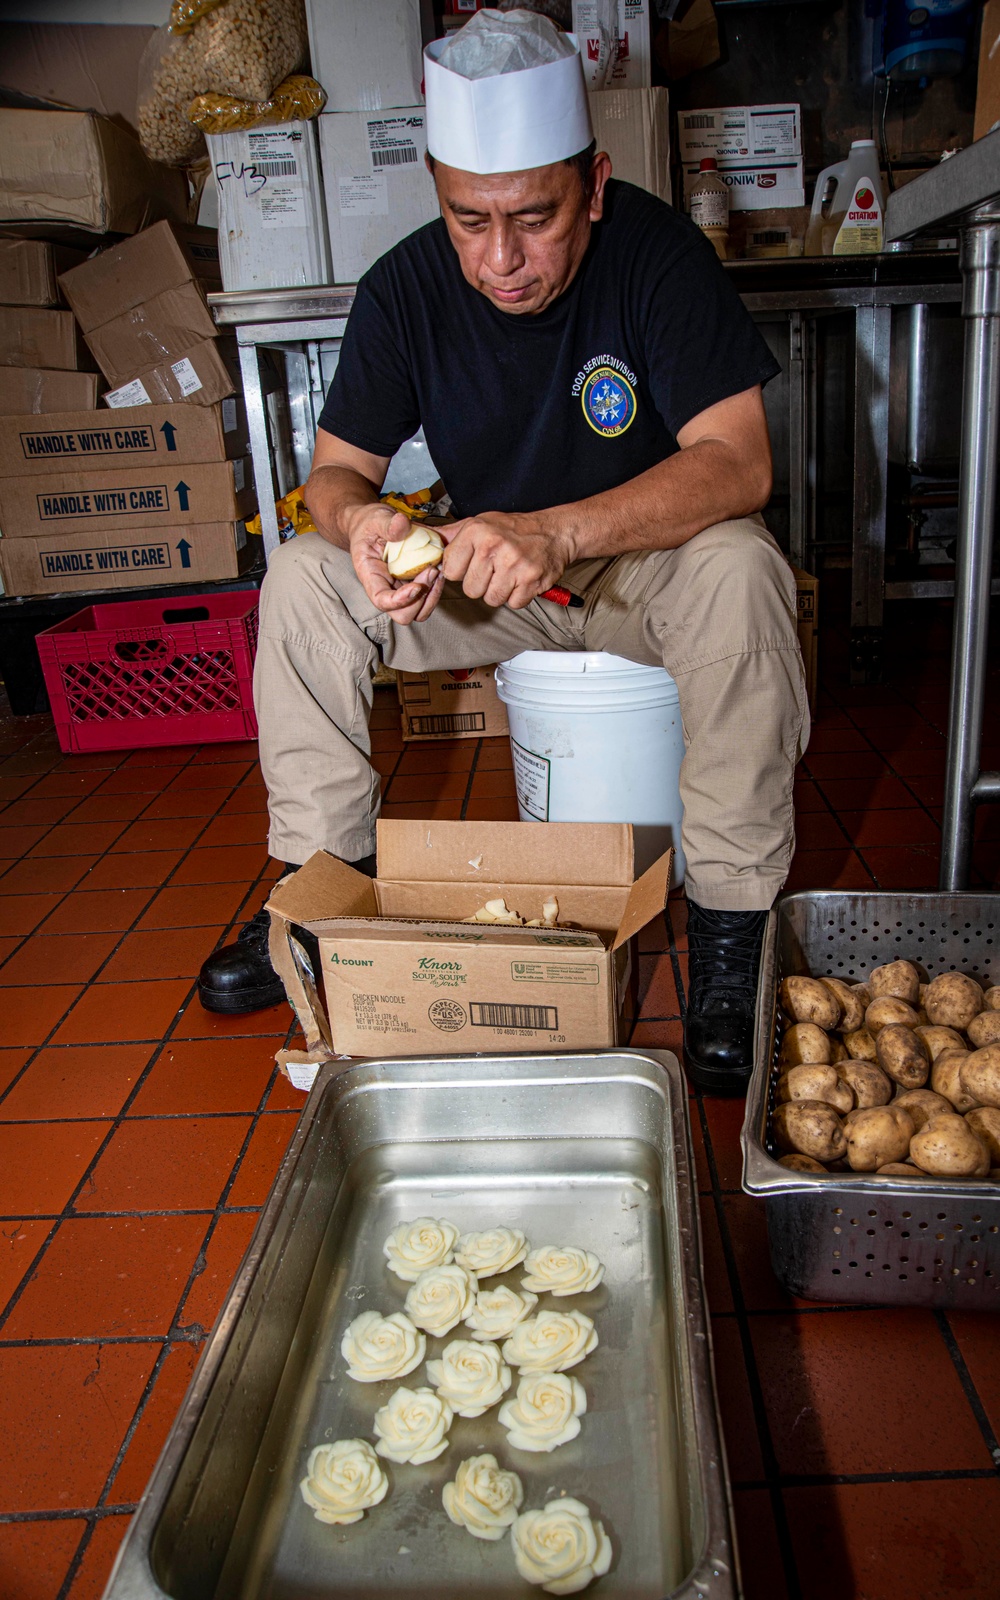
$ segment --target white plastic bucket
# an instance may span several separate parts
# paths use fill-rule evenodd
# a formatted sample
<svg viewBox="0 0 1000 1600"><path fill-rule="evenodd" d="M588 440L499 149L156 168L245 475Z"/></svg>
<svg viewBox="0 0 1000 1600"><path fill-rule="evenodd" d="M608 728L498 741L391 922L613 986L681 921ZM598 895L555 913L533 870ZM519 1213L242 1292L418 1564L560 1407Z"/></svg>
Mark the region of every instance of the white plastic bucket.
<svg viewBox="0 0 1000 1600"><path fill-rule="evenodd" d="M530 652L500 664L496 671L497 692L507 708L520 819L524 821L624 821L636 826L637 867L642 871L670 845L676 850L672 884L683 882L685 864L681 844L682 809L678 778L685 749L676 683L664 669L644 666L606 653Z"/></svg>

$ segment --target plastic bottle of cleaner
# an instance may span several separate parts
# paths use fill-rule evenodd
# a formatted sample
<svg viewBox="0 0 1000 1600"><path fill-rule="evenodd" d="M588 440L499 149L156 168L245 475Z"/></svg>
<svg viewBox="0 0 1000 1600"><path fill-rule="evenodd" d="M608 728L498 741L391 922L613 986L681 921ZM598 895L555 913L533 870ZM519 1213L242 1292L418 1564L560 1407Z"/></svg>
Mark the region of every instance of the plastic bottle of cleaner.
<svg viewBox="0 0 1000 1600"><path fill-rule="evenodd" d="M853 141L847 158L824 169L817 178L805 248L805 255L845 255L879 253L882 249L884 200L877 147L872 139Z"/></svg>
<svg viewBox="0 0 1000 1600"><path fill-rule="evenodd" d="M692 219L711 241L721 259L728 259L729 188L719 174L716 158L706 157L700 161L699 176L694 180L689 199L689 212Z"/></svg>

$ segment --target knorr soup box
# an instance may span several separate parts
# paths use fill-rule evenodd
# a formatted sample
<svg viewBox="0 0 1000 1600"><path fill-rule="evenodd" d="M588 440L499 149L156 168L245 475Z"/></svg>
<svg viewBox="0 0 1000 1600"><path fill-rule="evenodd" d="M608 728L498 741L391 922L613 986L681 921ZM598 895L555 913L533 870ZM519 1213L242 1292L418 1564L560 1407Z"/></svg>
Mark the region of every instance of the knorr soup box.
<svg viewBox="0 0 1000 1600"><path fill-rule="evenodd" d="M669 850L636 881L632 827L627 824L555 824L392 820L378 821L376 880L321 851L275 888L267 905L271 916L270 953L304 1031L307 1052L316 1061L335 1055L431 1055L610 1047L626 1039L634 1017L637 973L635 936L665 906L672 854ZM558 927L538 927L466 921L490 901L502 900L527 921L543 918L546 901L558 901ZM318 941L318 972L295 927L307 929Z"/></svg>

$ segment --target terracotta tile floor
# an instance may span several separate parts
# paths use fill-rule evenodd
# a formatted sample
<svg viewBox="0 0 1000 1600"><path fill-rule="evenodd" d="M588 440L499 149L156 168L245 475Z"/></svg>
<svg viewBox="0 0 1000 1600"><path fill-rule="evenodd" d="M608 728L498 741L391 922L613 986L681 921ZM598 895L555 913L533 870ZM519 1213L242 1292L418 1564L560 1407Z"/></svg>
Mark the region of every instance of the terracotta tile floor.
<svg viewBox="0 0 1000 1600"><path fill-rule="evenodd" d="M194 1000L193 978L203 957L257 907L277 868L265 856L265 797L252 744L61 758L48 718L0 719L0 1572L1 1600L97 1597L290 1138L302 1100L274 1070L273 1053L293 1035L286 1006L239 1021L209 1017ZM1000 1594L1000 1321L985 1316L823 1307L792 1301L770 1273L762 1205L740 1193L740 1102L694 1098L691 1103L719 1384L748 1600L988 1600ZM893 607L886 686L849 690L843 633L824 624L822 706L796 789L799 836L790 887L933 887L936 877L947 700L948 614ZM373 736L389 815L515 816L504 740L402 747L393 696L377 694ZM642 935L642 1011L633 1042L679 1049L687 965L684 898L673 896L666 916ZM995 885L1000 864L1000 813L982 807L977 823L976 882ZM1000 766L1000 722L993 716L985 764Z"/></svg>

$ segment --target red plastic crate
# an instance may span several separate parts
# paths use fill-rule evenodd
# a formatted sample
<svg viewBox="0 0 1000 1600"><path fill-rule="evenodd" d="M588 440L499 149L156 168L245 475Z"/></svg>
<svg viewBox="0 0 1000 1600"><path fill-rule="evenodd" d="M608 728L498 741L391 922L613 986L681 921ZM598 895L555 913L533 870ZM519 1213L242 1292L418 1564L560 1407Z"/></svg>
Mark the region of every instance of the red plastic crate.
<svg viewBox="0 0 1000 1600"><path fill-rule="evenodd" d="M179 600L148 600L99 604L85 608L37 635L37 645L61 750L73 753L238 740L257 737L252 695L252 673L258 630L257 591L199 595Z"/></svg>

